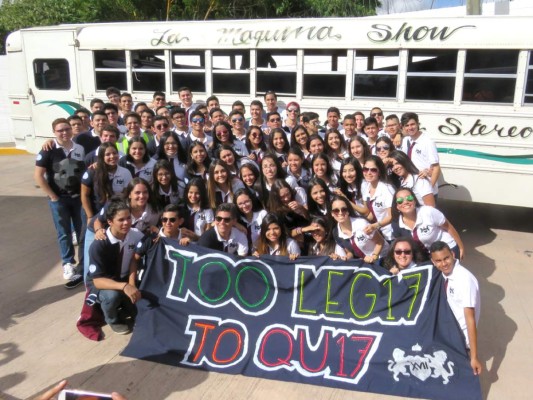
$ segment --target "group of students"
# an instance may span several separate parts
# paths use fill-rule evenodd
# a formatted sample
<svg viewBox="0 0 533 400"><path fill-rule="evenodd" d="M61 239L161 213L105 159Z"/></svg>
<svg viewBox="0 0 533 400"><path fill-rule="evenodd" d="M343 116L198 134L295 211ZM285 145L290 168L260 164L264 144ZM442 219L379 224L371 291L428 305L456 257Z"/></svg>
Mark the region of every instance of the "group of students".
<svg viewBox="0 0 533 400"><path fill-rule="evenodd" d="M463 260L464 247L458 232L437 207L440 167L435 143L420 128L418 115L412 112L384 117L381 108L373 108L367 118L361 111L342 117L336 106L327 109L327 124L321 128L318 113L301 111L297 102L289 102L284 110L278 106L276 93L265 93L266 111L261 101L255 99L250 105L250 118L246 121L244 103L236 101L227 115L221 108L216 97L212 96L204 103L193 103L189 88L180 88L180 104L167 103L163 92L155 92L152 105L138 103L132 112L131 95L108 90L109 103L92 100L90 112L84 108L68 119L56 119L52 126L56 139L47 143L37 158L35 176L38 184L48 195L60 246L66 287L75 287L85 279L104 311L107 321L116 333L128 333L129 328L117 309L133 318L135 303L141 295L137 288L137 271L144 255L156 236L174 238L182 245L192 243L242 256L281 255L294 259L302 255L323 256L344 260L355 258L387 268L393 275L434 258L433 244L440 243L440 251L449 250L452 259ZM58 163L84 161L85 169L78 189L58 186ZM78 238L80 262L76 268L71 234L73 227Z"/></svg>

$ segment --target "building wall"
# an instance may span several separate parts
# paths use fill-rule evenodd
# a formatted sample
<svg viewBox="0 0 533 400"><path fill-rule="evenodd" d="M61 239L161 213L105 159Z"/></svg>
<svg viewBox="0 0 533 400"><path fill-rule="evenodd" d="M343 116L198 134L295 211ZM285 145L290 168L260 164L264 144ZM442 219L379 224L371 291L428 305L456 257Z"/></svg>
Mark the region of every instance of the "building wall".
<svg viewBox="0 0 533 400"><path fill-rule="evenodd" d="M7 56L3 55L5 56L0 56L0 144L14 143L14 139L11 133L10 125L9 112L8 94L7 90L8 86L8 79Z"/></svg>

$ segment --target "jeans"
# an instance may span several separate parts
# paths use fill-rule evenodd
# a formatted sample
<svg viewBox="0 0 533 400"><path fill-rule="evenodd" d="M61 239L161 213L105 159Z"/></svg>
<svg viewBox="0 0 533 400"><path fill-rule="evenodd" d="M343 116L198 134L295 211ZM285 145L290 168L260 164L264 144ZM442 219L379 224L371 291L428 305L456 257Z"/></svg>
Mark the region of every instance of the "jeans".
<svg viewBox="0 0 533 400"><path fill-rule="evenodd" d="M101 289L98 293L98 301L103 312L106 323L110 325L114 324L125 323L121 316L128 315L135 318L136 314L136 307L122 291ZM122 312L119 317L119 308L122 308Z"/></svg>
<svg viewBox="0 0 533 400"><path fill-rule="evenodd" d="M70 263L74 265L76 264L75 257L75 250L72 241L72 233L71 226L74 226L78 239L81 235L82 222L81 217L81 201L79 197L74 198L66 197L60 197L58 201L54 202L49 199L49 204L51 211L53 220L57 234L57 238L60 250L62 264Z"/></svg>
<svg viewBox="0 0 533 400"><path fill-rule="evenodd" d="M85 284L87 281L87 276L89 268L89 250L92 243L94 242L95 238L95 233L89 229L86 229L84 237L84 246L83 269L83 274Z"/></svg>

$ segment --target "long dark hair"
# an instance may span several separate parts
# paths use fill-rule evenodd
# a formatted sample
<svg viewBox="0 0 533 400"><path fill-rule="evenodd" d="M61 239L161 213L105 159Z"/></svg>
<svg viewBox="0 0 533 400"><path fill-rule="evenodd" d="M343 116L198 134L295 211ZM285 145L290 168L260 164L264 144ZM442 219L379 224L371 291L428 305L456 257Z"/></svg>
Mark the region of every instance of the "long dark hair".
<svg viewBox="0 0 533 400"><path fill-rule="evenodd" d="M365 164L369 161L373 162L376 166L379 172L379 176L378 177L379 181L381 181L385 183L389 183L389 177L387 171L387 169L385 165L379 156L373 155L372 155L365 159Z"/></svg>
<svg viewBox="0 0 533 400"><path fill-rule="evenodd" d="M393 196L393 198L391 206L391 211L392 221L398 221L400 217L401 213L398 210L396 204L396 200L397 196L400 191L407 191L414 197L415 207L420 207L420 203L419 203L417 198L412 189L407 187L399 187L395 192Z"/></svg>
<svg viewBox="0 0 533 400"><path fill-rule="evenodd" d="M410 237L404 236L395 239L392 243L387 253L382 262L382 266L390 270L392 268L396 266L396 262L394 256L394 252L397 244L404 242L409 243L411 248L413 257L413 261L418 264L428 261L427 252L424 248L424 250L421 249L420 243L415 242L415 240Z"/></svg>
<svg viewBox="0 0 533 400"><path fill-rule="evenodd" d="M275 154L275 153L279 151L275 148L273 143L275 134L279 133L280 134L281 134L284 141L284 145L282 151L280 152L286 155L289 150L289 144L286 133L282 128L275 128L271 130L269 137L268 147L269 151Z"/></svg>
<svg viewBox="0 0 533 400"><path fill-rule="evenodd" d="M281 189L285 188L289 190L291 194L291 201L295 199L296 191L283 179L276 179L272 185L268 200L267 207L268 211L278 213L285 212L289 212L292 210L282 202L280 194L279 194Z"/></svg>
<svg viewBox="0 0 533 400"><path fill-rule="evenodd" d="M217 121L213 126L212 131L213 145L213 149L215 149L222 144L216 134L216 128L220 126L223 126L228 130L229 134L229 141L232 145L234 143L235 139L231 125L228 122L224 121Z"/></svg>
<svg viewBox="0 0 533 400"><path fill-rule="evenodd" d="M195 147L200 146L203 148L206 154L206 157L202 163L206 170L207 171L211 162L207 149L203 143L199 141L193 141L190 145L187 154L188 154L187 167L186 169L189 176L194 176L197 172L198 165L196 163L192 158L192 152Z"/></svg>
<svg viewBox="0 0 533 400"><path fill-rule="evenodd" d="M363 173L362 168L359 162L355 158L351 157L350 158L344 159L341 163L339 178L338 184L341 191L347 198L353 201L362 199L361 186L363 179ZM356 187L355 197L353 197L353 193L349 191L349 185L343 177L343 170L347 165L351 165L355 170L356 175L355 182L355 189Z"/></svg>
<svg viewBox="0 0 533 400"><path fill-rule="evenodd" d="M205 183L203 179L199 177L194 177L189 181L185 187L183 198L183 203L189 206L188 194L191 187L195 187L198 189L200 196L200 209L204 210L210 208L209 197L207 193L207 189Z"/></svg>
<svg viewBox="0 0 533 400"><path fill-rule="evenodd" d="M131 163L134 163L133 157L130 154L130 150L132 146L133 143L140 143L143 145L144 149L144 155L142 161L145 164L149 162L150 158L148 151L147 145L144 139L140 136L136 137L132 137L128 142L128 152L126 156L126 160Z"/></svg>
<svg viewBox="0 0 533 400"><path fill-rule="evenodd" d="M160 210L166 205L166 200L163 195L160 194L160 184L157 178L157 175L160 170L163 169L167 170L170 174L170 190L174 193L178 193L178 181L173 167L168 160L162 159L158 160L154 166L153 171L152 190L153 196L157 205L157 209Z"/></svg>
<svg viewBox="0 0 533 400"><path fill-rule="evenodd" d="M270 224L277 224L280 228L281 234L278 240L279 242L280 255L288 256L287 245L287 234L282 220L276 214L272 213L268 213L263 219L261 225L261 230L257 245L257 251L260 255L265 254L269 254L268 245L269 247L268 241L266 238L266 232Z"/></svg>
<svg viewBox="0 0 533 400"><path fill-rule="evenodd" d="M163 159L167 160L169 159L164 150L165 144L169 137L172 137L176 141L177 145L177 157L180 163L185 164L187 163L187 157L185 153L185 149L183 149L181 143L177 134L173 131L166 131L162 136L158 147L157 158L161 160Z"/></svg>
<svg viewBox="0 0 533 400"><path fill-rule="evenodd" d="M329 189L327 185L323 179L317 177L313 177L309 182L307 189L307 203L309 214L313 216L321 216L323 215L320 210L320 207L316 201L312 198L311 193L314 186L320 186L325 192L325 202L327 213L328 218L331 213L331 203L330 198L331 194Z"/></svg>
<svg viewBox="0 0 533 400"><path fill-rule="evenodd" d="M150 184L144 179L139 177L134 177L129 183L124 191L123 196L125 201L130 205L129 196L137 184L140 184L145 186L147 190L148 194L148 200L147 204L151 207L151 209L155 211L158 209L158 205L152 191Z"/></svg>
<svg viewBox="0 0 533 400"><path fill-rule="evenodd" d="M311 224L317 224L324 228L325 232L324 243L324 247L321 251L321 255L328 256L333 253L335 253L336 247L336 243L333 237L333 225L330 220L323 217L315 217L311 220ZM310 250L313 246L309 246ZM313 253L308 255L314 255Z"/></svg>
<svg viewBox="0 0 533 400"><path fill-rule="evenodd" d="M111 198L114 194L112 184L112 182L109 178L110 169L104 160L106 150L111 147L118 155L118 151L114 144L107 142L100 145L98 151L97 163L94 175L94 183L93 188L99 199L102 204ZM117 166L118 169L118 163Z"/></svg>
<svg viewBox="0 0 533 400"><path fill-rule="evenodd" d="M246 139L245 141L246 147L250 153L254 150L250 140L249 138L252 132L255 130L259 131L262 139L260 145L259 143L259 148L264 151L268 150L267 149L267 146L265 142L265 137L264 133L260 127L255 125L251 125L246 132Z"/></svg>

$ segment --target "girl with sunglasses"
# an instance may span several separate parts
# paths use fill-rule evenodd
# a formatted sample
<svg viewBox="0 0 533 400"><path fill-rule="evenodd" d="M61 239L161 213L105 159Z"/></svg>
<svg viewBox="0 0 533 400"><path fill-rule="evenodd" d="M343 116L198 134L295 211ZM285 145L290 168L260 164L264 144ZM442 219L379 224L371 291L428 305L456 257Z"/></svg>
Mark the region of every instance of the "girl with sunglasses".
<svg viewBox="0 0 533 400"><path fill-rule="evenodd" d="M248 158L253 161L259 165L267 149L267 146L264 140L264 134L261 128L252 124L248 130L246 134L246 142L245 140L246 147L249 153Z"/></svg>
<svg viewBox="0 0 533 400"><path fill-rule="evenodd" d="M435 241L442 241L446 243L454 253L456 258L461 261L464 257L464 246L459 234L452 224L446 219L442 212L433 207L427 206L420 206L413 191L408 188L398 188L393 196L395 205L392 210L392 218L394 222L393 230L396 237L403 236L411 236L416 242L420 242L427 250Z"/></svg>
<svg viewBox="0 0 533 400"><path fill-rule="evenodd" d="M334 195L332 199L332 215L337 224L333 230L333 234L336 242L351 257L362 259L367 263L373 263L377 262L379 258L385 255L388 249L388 244L378 230L366 232L369 222L363 218L357 217L349 201L343 196Z"/></svg>
<svg viewBox="0 0 533 400"><path fill-rule="evenodd" d="M225 121L219 121L214 124L213 129L213 133L212 154L214 155L219 147L222 145L227 145L233 147L235 151L239 156L244 157L248 156L248 150L245 145L242 141L238 140L234 137L231 125Z"/></svg>
<svg viewBox="0 0 533 400"><path fill-rule="evenodd" d="M257 244L257 248L253 254L254 256L258 257L265 254L270 255L275 255L288 256L290 260L296 259L301 253L300 249L296 241L288 237L283 223L276 214L270 213L263 218L261 225L261 232Z"/></svg>
<svg viewBox="0 0 533 400"><path fill-rule="evenodd" d="M185 204L184 220L182 229L184 236L190 238L190 240L196 242L202 234L212 226L214 222L214 215L212 210L209 205L209 200L203 178L195 177L189 181L185 188L183 201Z"/></svg>
<svg viewBox="0 0 533 400"><path fill-rule="evenodd" d="M393 174L392 169L392 161L390 155L395 148L393 143L391 139L387 136L382 136L377 139L376 144L376 155L380 157L386 167L389 181L393 187L398 188L400 184L399 178Z"/></svg>
<svg viewBox="0 0 533 400"><path fill-rule="evenodd" d="M152 190L156 204L157 210L162 210L167 204L177 204L180 198L180 195L178 189L178 182L173 169L167 160L160 160L156 162L153 171L154 179L152 183Z"/></svg>
<svg viewBox="0 0 533 400"><path fill-rule="evenodd" d="M386 256L383 260L383 266L388 269L392 275L396 275L405 270L413 267L420 263L427 261L420 250L418 244L414 242L412 238L408 237L399 237L393 241L389 250Z"/></svg>
<svg viewBox="0 0 533 400"><path fill-rule="evenodd" d="M363 169L363 175L365 179L365 183L362 187L362 196L365 200L372 217L369 216L369 220L374 222L365 228L366 233L370 234L374 231L379 230L387 241L392 241L392 229L390 225L391 219L391 205L394 192L394 188L388 183L388 177L386 168L382 161L378 156L372 155L365 162Z"/></svg>
<svg viewBox="0 0 533 400"><path fill-rule="evenodd" d="M400 182L400 186L412 189L419 203L423 205L435 207L436 203L431 182L427 178L419 176L419 171L418 169L406 154L400 151L394 151L390 154L389 158L391 162L391 168L394 175L398 177Z"/></svg>

